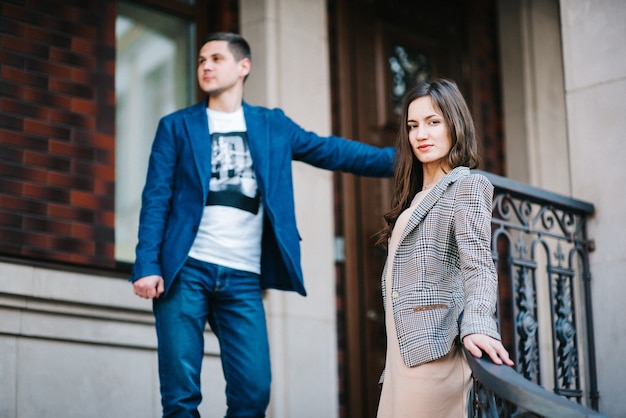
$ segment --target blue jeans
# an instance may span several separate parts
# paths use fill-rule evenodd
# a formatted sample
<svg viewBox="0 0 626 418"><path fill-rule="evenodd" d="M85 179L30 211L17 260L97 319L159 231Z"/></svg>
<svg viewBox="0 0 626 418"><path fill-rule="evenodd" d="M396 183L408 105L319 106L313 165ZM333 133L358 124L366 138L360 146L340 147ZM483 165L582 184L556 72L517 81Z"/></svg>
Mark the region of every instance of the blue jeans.
<svg viewBox="0 0 626 418"><path fill-rule="evenodd" d="M269 402L271 373L266 321L258 275L189 258L174 281L167 295L154 300L153 308L156 322L161 399L164 417L200 417L197 408L201 401L200 375L204 348L204 331L207 320L219 342L221 361L226 384L227 417L244 417L251 418L264 417Z"/></svg>

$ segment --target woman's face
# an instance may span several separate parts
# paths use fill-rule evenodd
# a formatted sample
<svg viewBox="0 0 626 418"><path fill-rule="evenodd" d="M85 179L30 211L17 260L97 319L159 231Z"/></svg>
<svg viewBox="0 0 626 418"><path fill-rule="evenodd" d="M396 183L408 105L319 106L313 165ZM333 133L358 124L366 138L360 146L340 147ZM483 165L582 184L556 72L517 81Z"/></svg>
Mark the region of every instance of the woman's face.
<svg viewBox="0 0 626 418"><path fill-rule="evenodd" d="M451 137L443 116L440 111L436 110L430 97L427 96L418 98L409 104L408 108L407 119L408 138L411 146L412 151L425 168L430 165L437 166L441 166L445 171L449 171L448 163L446 158L452 147L452 142Z"/></svg>

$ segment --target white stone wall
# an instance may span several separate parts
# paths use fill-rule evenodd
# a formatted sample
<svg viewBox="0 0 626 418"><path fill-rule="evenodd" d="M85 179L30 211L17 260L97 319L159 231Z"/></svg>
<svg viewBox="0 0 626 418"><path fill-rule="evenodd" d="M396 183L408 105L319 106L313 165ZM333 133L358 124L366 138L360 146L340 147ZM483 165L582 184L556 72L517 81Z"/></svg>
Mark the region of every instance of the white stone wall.
<svg viewBox="0 0 626 418"><path fill-rule="evenodd" d="M161 415L154 324L150 302L140 299L133 294L131 285L123 278L83 274L16 264L0 263L0 418L93 418L116 417L153 418ZM216 340L212 334L207 333L202 381L205 397L201 410L204 417L217 417L225 411L224 386Z"/></svg>
<svg viewBox="0 0 626 418"><path fill-rule="evenodd" d="M332 173L311 167L301 163L294 163L294 182L297 216L302 248L304 277L308 296L304 298L292 292L269 291L266 297L273 371L272 396L268 417L276 418L333 418L338 414L337 357L334 255ZM289 117L306 129L325 135L330 134L330 81L325 0L240 0L242 35L250 42L252 50L252 73L247 81L244 99L252 104L282 108Z"/></svg>
<svg viewBox="0 0 626 418"><path fill-rule="evenodd" d="M563 74L563 67L558 2L554 0L498 0L501 70L505 139L506 177L561 194L570 195L571 191Z"/></svg>
<svg viewBox="0 0 626 418"><path fill-rule="evenodd" d="M560 0L565 82L572 191L573 196L594 203L597 212L590 222L589 233L596 243L596 250L591 255L592 286L600 400L600 411L613 418L626 417L626 403L623 392L626 387L626 359L624 355L626 344L626 322L624 318L624 298L626 294L626 218L625 214L626 200L625 190L626 168L626 0Z"/></svg>
<svg viewBox="0 0 626 418"><path fill-rule="evenodd" d="M626 269L626 219L624 215L625 202L623 181L626 177L626 117L626 0L498 0L502 70L507 176L548 190L593 203L597 211L590 221L588 232L597 245L591 256L592 289L600 410L611 417L626 417L626 403L621 392L626 385L625 362L622 355L626 342L626 322L617 319L623 317L621 300L626 291L626 283L622 278Z"/></svg>

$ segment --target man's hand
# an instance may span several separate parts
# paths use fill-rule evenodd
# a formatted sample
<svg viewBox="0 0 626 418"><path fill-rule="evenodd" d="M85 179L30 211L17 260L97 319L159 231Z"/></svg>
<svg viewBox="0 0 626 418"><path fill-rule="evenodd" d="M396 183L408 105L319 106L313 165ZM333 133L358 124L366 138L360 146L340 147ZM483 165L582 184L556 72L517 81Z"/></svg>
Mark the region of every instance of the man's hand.
<svg viewBox="0 0 626 418"><path fill-rule="evenodd" d="M500 341L483 334L471 334L463 337L463 345L473 356L478 358L482 357L482 353L483 351L488 354L494 363L500 365L504 363L510 366L513 366L514 362L510 359L509 354Z"/></svg>
<svg viewBox="0 0 626 418"><path fill-rule="evenodd" d="M151 299L158 298L164 291L164 281L162 277L157 275L152 275L143 277L137 280L133 284L133 289L135 294L140 297L147 299Z"/></svg>

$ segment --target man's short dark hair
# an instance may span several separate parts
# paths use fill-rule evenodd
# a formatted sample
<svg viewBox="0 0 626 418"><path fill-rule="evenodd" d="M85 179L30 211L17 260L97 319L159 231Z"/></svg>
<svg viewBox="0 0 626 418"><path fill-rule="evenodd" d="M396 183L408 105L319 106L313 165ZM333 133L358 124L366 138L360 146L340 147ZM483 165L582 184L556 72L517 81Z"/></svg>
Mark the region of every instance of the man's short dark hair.
<svg viewBox="0 0 626 418"><path fill-rule="evenodd" d="M226 41L230 50L237 61L241 61L243 58L247 58L251 60L251 51L248 42L239 34L228 32L216 32L206 35L201 43L200 48L210 41Z"/></svg>

